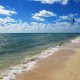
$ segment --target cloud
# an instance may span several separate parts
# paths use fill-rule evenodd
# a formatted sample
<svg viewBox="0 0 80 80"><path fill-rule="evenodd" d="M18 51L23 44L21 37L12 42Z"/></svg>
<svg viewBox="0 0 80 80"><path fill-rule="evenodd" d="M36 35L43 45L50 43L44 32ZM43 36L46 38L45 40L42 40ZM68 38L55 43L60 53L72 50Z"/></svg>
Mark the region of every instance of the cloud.
<svg viewBox="0 0 80 80"><path fill-rule="evenodd" d="M54 32L69 33L80 33L80 26L79 28L80 24L78 23L72 24L68 22L64 21L66 22L58 22L54 23Z"/></svg>
<svg viewBox="0 0 80 80"><path fill-rule="evenodd" d="M3 19L0 18L0 34L2 32L6 33L4 32L9 33L59 33L64 32L65 33L69 33L78 32L76 33L80 32L80 30L79 23L75 23L74 25L70 23L65 21L66 22L57 22L50 24L52 23L46 23L48 24L37 22L33 22L27 23L29 22L24 22L21 20L17 20L7 17Z"/></svg>
<svg viewBox="0 0 80 80"><path fill-rule="evenodd" d="M76 22L79 23L80 23L80 18L75 18Z"/></svg>
<svg viewBox="0 0 80 80"><path fill-rule="evenodd" d="M38 21L45 21L45 19L43 18L41 18L38 16L33 15L32 18Z"/></svg>
<svg viewBox="0 0 80 80"><path fill-rule="evenodd" d="M0 14L2 15L11 16L13 14L17 14L17 12L10 10L4 9L6 8L0 5Z"/></svg>
<svg viewBox="0 0 80 80"><path fill-rule="evenodd" d="M52 12L46 10L42 10L40 11L39 12L39 13L32 14L32 18L38 21L44 21L46 20L42 17L54 17L52 16L56 17L57 15Z"/></svg>
<svg viewBox="0 0 80 80"><path fill-rule="evenodd" d="M13 21L13 23L17 21L9 17L5 17L7 18L0 18L0 25L4 25L10 23L12 23Z"/></svg>
<svg viewBox="0 0 80 80"><path fill-rule="evenodd" d="M59 21L62 20L70 20L70 18L73 18L79 14L67 14L69 15L65 15L59 16Z"/></svg>
<svg viewBox="0 0 80 80"><path fill-rule="evenodd" d="M52 24L50 23L34 22L25 22L21 20L16 20L10 17L0 18L0 34L1 32L6 33L4 32L9 33L19 33L17 32L22 33L36 33L34 32L39 33L59 33L63 32L66 33L70 33L77 32L78 33L79 32L80 34L80 26L79 28L80 24L80 18L75 18L76 22L74 25L69 22L65 21L60 21L63 19L64 20L69 19L67 18L71 16L75 16L78 14L69 14L65 16L59 16L59 18L60 20L53 23ZM45 10L39 11L39 13L36 13L32 15L40 18L44 20L45 21L44 17L48 17L55 16L56 18L57 15L51 12ZM40 19L39 21L41 21Z"/></svg>
<svg viewBox="0 0 80 80"><path fill-rule="evenodd" d="M28 31L25 29L29 29L28 25L30 25L26 22L21 21L23 20L16 20L9 17L7 17L3 19L1 17L0 20L0 29L1 31L0 32L5 33L6 32L7 34L7 32L11 33L15 33L16 31L16 33L26 31L24 30ZM3 20L4 20L4 21L3 22Z"/></svg>
<svg viewBox="0 0 80 80"><path fill-rule="evenodd" d="M70 27L72 25L68 22L56 22L54 25L54 26L59 27Z"/></svg>
<svg viewBox="0 0 80 80"><path fill-rule="evenodd" d="M69 0L29 0L32 1L38 1L44 4L50 4L59 3L63 5L69 4L68 3Z"/></svg>
<svg viewBox="0 0 80 80"><path fill-rule="evenodd" d="M64 16L59 16L60 19L65 20L69 18L70 17L66 16L62 15Z"/></svg>

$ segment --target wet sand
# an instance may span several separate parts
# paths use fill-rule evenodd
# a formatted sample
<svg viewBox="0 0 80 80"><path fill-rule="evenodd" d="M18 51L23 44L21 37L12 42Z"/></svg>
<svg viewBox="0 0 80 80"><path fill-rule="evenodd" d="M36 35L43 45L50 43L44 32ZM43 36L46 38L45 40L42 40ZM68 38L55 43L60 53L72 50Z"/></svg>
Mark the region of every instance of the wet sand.
<svg viewBox="0 0 80 80"><path fill-rule="evenodd" d="M34 69L28 72L25 72L19 75L14 79L16 80L55 80L56 79L57 80L55 76L56 73L57 75L58 71L65 69L67 61L74 55L76 54L76 51L73 49L63 49L59 50L58 52L56 52L51 56L43 60L39 61L37 65L35 66L38 66Z"/></svg>
<svg viewBox="0 0 80 80"><path fill-rule="evenodd" d="M16 77L14 80L80 80L80 39L76 39L71 42L73 43L64 44L64 45L60 47L59 51L56 52L52 55L47 58L40 61L36 64L37 67L32 70L27 72L23 72L23 73L17 76Z"/></svg>

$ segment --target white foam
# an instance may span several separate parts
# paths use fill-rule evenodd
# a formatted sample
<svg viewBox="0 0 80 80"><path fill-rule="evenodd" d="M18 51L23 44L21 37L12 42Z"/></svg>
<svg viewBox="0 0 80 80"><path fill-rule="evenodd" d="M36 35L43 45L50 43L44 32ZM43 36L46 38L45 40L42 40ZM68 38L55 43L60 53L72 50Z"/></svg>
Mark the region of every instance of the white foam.
<svg viewBox="0 0 80 80"><path fill-rule="evenodd" d="M80 43L80 37L77 38L73 40L70 41L73 43Z"/></svg>
<svg viewBox="0 0 80 80"><path fill-rule="evenodd" d="M23 69L27 71L30 71L31 69L35 69L33 68L37 66L34 65L36 65L36 61L30 61L30 62L24 65L22 65Z"/></svg>
<svg viewBox="0 0 80 80"><path fill-rule="evenodd" d="M13 67L9 72L9 73L4 76L2 80L12 80L17 76L15 75L19 74L24 71L29 71L35 67L36 62L34 61L30 61L30 62L26 64L22 64L18 66Z"/></svg>
<svg viewBox="0 0 80 80"><path fill-rule="evenodd" d="M58 46L54 48L50 48L46 50L39 55L36 60L32 61L29 62L25 64L21 64L17 66L14 66L11 70L7 71L9 72L4 75L2 80L13 80L18 74L22 74L20 73L24 71L29 71L35 68L36 67L36 63L40 60L44 58L46 58L51 55L55 52L59 50L59 46Z"/></svg>
<svg viewBox="0 0 80 80"><path fill-rule="evenodd" d="M46 58L51 55L55 52L59 50L59 46L58 46L54 48L48 48L50 49L46 50L39 55L39 58Z"/></svg>

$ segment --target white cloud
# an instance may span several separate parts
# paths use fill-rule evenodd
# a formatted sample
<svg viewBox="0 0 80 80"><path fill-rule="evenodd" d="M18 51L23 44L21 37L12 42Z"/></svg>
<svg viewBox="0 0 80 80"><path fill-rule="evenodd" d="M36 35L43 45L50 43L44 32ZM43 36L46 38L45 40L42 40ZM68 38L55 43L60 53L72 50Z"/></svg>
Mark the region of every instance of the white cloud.
<svg viewBox="0 0 80 80"><path fill-rule="evenodd" d="M17 12L10 10L4 9L6 8L0 5L0 14L8 16L11 16L13 14L17 14Z"/></svg>
<svg viewBox="0 0 80 80"><path fill-rule="evenodd" d="M4 18L4 20L6 23L11 22L15 22L17 21L9 17L5 17L7 18Z"/></svg>
<svg viewBox="0 0 80 80"><path fill-rule="evenodd" d="M74 33L72 32L76 33L80 33L80 26L79 28L80 25L78 23L72 24L68 22L58 22L54 23L54 31L64 33Z"/></svg>
<svg viewBox="0 0 80 80"><path fill-rule="evenodd" d="M46 20L42 17L54 17L52 16L56 17L57 15L52 12L45 10L40 10L42 11L38 11L40 12L38 13L33 14L32 18L39 21L44 21Z"/></svg>
<svg viewBox="0 0 80 80"><path fill-rule="evenodd" d="M10 23L15 22L17 21L9 17L5 17L7 18L0 18L0 25L4 25Z"/></svg>
<svg viewBox="0 0 80 80"><path fill-rule="evenodd" d="M28 28L29 30L29 26L27 25L30 25L26 22L24 22L20 20L15 20L10 18L6 19L8 18L4 18L4 22L3 24L2 22L3 20L1 18L0 21L0 27L1 31L0 32L5 32L16 33L14 32L18 33L16 32L22 32L26 30L26 32Z"/></svg>
<svg viewBox="0 0 80 80"><path fill-rule="evenodd" d="M68 1L70 0L61 0L61 4L64 5L68 4Z"/></svg>
<svg viewBox="0 0 80 80"><path fill-rule="evenodd" d="M69 15L65 15L59 16L59 20L71 20L69 19L73 18L79 14L67 14Z"/></svg>
<svg viewBox="0 0 80 80"><path fill-rule="evenodd" d="M54 26L59 27L70 27L72 25L68 22L56 22L54 25Z"/></svg>
<svg viewBox="0 0 80 80"><path fill-rule="evenodd" d="M65 20L69 18L68 16L59 16L60 19Z"/></svg>
<svg viewBox="0 0 80 80"><path fill-rule="evenodd" d="M50 24L52 23L46 23L48 24L37 22L33 22L27 23L29 22L24 22L21 20L16 20L9 17L7 17L3 19L1 17L0 20L0 33L3 32L16 33L20 32L21 33L27 32L25 33L40 33L38 32L42 33L40 32L46 33L50 33L48 32L53 33L54 33L58 32L56 33L61 32L66 32L64 33L68 32L70 33L71 32L80 32L80 28L79 25L80 27L79 23L72 24L68 22L64 21L66 22L57 22ZM76 18L76 20L80 21L80 18Z"/></svg>
<svg viewBox="0 0 80 80"><path fill-rule="evenodd" d="M80 18L75 18L76 22L80 23Z"/></svg>
<svg viewBox="0 0 80 80"><path fill-rule="evenodd" d="M38 16L33 15L32 18L38 21L45 21L45 19L43 18L41 18Z"/></svg>
<svg viewBox="0 0 80 80"><path fill-rule="evenodd" d="M31 24L30 24L34 31L35 30L43 30L46 26L46 24L42 23L35 22L31 22Z"/></svg>
<svg viewBox="0 0 80 80"><path fill-rule="evenodd" d="M69 0L29 0L32 1L38 1L44 4L50 4L59 3L63 5L69 4L68 3Z"/></svg>

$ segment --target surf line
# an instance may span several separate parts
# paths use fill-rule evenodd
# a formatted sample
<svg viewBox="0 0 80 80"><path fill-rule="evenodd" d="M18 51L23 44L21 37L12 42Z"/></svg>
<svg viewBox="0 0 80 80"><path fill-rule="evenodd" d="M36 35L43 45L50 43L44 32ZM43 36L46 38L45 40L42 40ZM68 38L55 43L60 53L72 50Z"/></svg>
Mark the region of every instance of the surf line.
<svg viewBox="0 0 80 80"><path fill-rule="evenodd" d="M54 48L50 48L42 52L36 59L32 60L29 62L25 64L21 64L13 67L12 69L7 71L7 73L5 73L5 76L4 74L1 80L14 80L15 77L19 74L20 74L25 71L29 71L35 68L36 67L37 67L36 63L41 60L50 56L55 52L59 50L60 46L58 46Z"/></svg>

